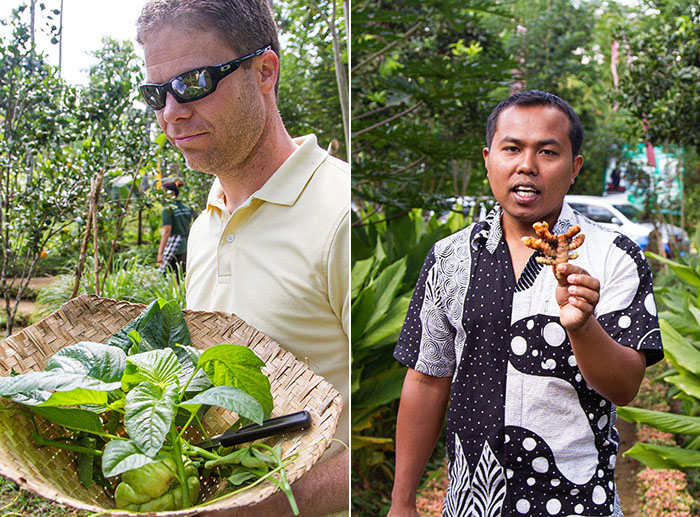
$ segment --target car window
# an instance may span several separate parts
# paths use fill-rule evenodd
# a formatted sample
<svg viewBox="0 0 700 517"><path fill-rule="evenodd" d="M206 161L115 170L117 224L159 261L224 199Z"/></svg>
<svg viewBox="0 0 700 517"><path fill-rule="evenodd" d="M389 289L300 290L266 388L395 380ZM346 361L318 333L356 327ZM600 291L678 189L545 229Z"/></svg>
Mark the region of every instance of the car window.
<svg viewBox="0 0 700 517"><path fill-rule="evenodd" d="M609 210L607 208L593 205L588 206L587 216L592 220L596 222L603 223L612 223L613 217L614 217L613 213Z"/></svg>
<svg viewBox="0 0 700 517"><path fill-rule="evenodd" d="M589 215L588 214L587 207L588 209L587 205L579 203L573 203L569 202L568 204L575 210L579 212L581 214L585 216Z"/></svg>

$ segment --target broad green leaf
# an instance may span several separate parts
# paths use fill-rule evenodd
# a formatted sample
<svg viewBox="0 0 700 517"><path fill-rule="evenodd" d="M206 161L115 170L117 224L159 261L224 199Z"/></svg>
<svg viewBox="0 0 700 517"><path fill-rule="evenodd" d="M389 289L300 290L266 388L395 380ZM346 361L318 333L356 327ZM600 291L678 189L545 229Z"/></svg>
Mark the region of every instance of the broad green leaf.
<svg viewBox="0 0 700 517"><path fill-rule="evenodd" d="M120 349L100 343L90 342L80 342L74 345L68 346L60 350L50 358L45 367L44 371L61 371L66 373L87 375L105 382L115 382L120 380L126 364L126 354Z"/></svg>
<svg viewBox="0 0 700 517"><path fill-rule="evenodd" d="M666 376L665 381L677 386L680 390L694 399L698 399L695 403L700 402L700 379L690 373L685 373L685 372L678 375Z"/></svg>
<svg viewBox="0 0 700 517"><path fill-rule="evenodd" d="M700 435L700 417L695 417L684 415L649 410L631 407L617 407L618 416L630 422L643 423L651 426L661 431L676 434Z"/></svg>
<svg viewBox="0 0 700 517"><path fill-rule="evenodd" d="M371 257L367 259L358 261L353 264L351 274L351 298L354 299L357 295L362 287L365 283L375 263L375 257Z"/></svg>
<svg viewBox="0 0 700 517"><path fill-rule="evenodd" d="M375 307L365 327L370 328L386 313L396 297L398 292L401 287L406 271L406 259L405 257L390 265L382 271L372 283L375 291Z"/></svg>
<svg viewBox="0 0 700 517"><path fill-rule="evenodd" d="M371 284L361 289L356 299L352 302L351 309L351 336L362 336L366 332L370 318L371 318L376 305L375 300L375 287Z"/></svg>
<svg viewBox="0 0 700 517"><path fill-rule="evenodd" d="M166 386L165 389L149 382L143 382L130 391L126 398L124 425L130 437L143 453L151 457L155 456L161 448L175 416L179 399L176 386L172 385Z"/></svg>
<svg viewBox="0 0 700 517"><path fill-rule="evenodd" d="M161 384L165 385L178 383L178 379L182 368L177 357L172 349L166 348L167 349L154 350L133 355L127 357L127 364L122 379L122 390L127 391L134 386L143 382L151 382L155 384Z"/></svg>
<svg viewBox="0 0 700 517"><path fill-rule="evenodd" d="M370 348L379 343L390 336L398 335L403 325L410 302L411 298L411 294L407 294L395 300L391 307L381 319L379 319L373 327L366 331L359 341L352 345L355 351Z"/></svg>
<svg viewBox="0 0 700 517"><path fill-rule="evenodd" d="M679 365L683 368L697 375L700 375L700 352L665 321L661 319L660 326L665 354L674 365Z"/></svg>
<svg viewBox="0 0 700 517"><path fill-rule="evenodd" d="M58 425L77 431L84 431L92 433L102 433L104 430L99 416L87 410L72 408L67 408L59 409L51 407L33 407L32 411Z"/></svg>
<svg viewBox="0 0 700 517"><path fill-rule="evenodd" d="M43 407L67 406L98 405L104 407L108 401L108 392L104 391L87 390L82 388L78 388L74 390L66 392L55 392L51 393L49 398L45 401L38 404Z"/></svg>
<svg viewBox="0 0 700 517"><path fill-rule="evenodd" d="M128 334L135 330L140 336L139 350L143 352L156 349L171 348L177 344L191 346L191 338L181 310L176 302L159 299L152 303L135 319L122 328L107 341L108 345L116 346L125 351L129 350L133 344Z"/></svg>
<svg viewBox="0 0 700 517"><path fill-rule="evenodd" d="M697 308L699 307L694 306L690 305L692 306L689 306L689 310L693 316L696 322L700 325L700 309Z"/></svg>
<svg viewBox="0 0 700 517"><path fill-rule="evenodd" d="M66 373L59 370L52 370L41 372L31 372L11 377L0 378L0 396L5 397L20 394L28 396L37 391L49 391L68 392L80 388L88 390L111 391L120 387L120 382L105 382L83 374Z"/></svg>
<svg viewBox="0 0 700 517"><path fill-rule="evenodd" d="M216 386L230 386L241 389L253 397L262 405L265 419L269 416L273 407L271 389L269 379L260 371L264 363L256 354L246 346L227 344L221 344L209 348L204 351L199 360L198 366L202 368L211 381Z"/></svg>
<svg viewBox="0 0 700 517"><path fill-rule="evenodd" d="M240 389L229 386L216 386L196 395L192 398L179 405L192 412L197 411L200 405L214 405L219 406L236 413L260 425L263 420L263 407L254 397L245 392Z"/></svg>
<svg viewBox="0 0 700 517"><path fill-rule="evenodd" d="M362 380L362 389L357 393L353 393L353 407L359 411L364 407L377 407L388 403L399 398L400 396L406 374L406 367L398 366Z"/></svg>
<svg viewBox="0 0 700 517"><path fill-rule="evenodd" d="M686 265L683 265L651 252L646 252L645 255L650 258L657 260L669 266L678 277L685 282L696 287L700 287L700 275L692 268Z"/></svg>
<svg viewBox="0 0 700 517"><path fill-rule="evenodd" d="M105 477L112 477L140 467L144 465L158 461L157 459L149 457L141 452L134 441L130 440L119 440L115 439L107 443L104 450L102 458L102 470Z"/></svg>
<svg viewBox="0 0 700 517"><path fill-rule="evenodd" d="M639 461L652 468L663 469L678 469L695 468L700 467L700 451L691 450L674 447L656 445L638 442L624 454L629 456Z"/></svg>

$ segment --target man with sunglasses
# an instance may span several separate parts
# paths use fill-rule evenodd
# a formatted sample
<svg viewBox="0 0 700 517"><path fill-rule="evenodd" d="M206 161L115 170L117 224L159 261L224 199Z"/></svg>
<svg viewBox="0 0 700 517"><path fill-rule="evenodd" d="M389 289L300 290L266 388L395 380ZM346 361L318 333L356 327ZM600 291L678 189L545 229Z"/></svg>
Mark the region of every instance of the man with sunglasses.
<svg viewBox="0 0 700 517"><path fill-rule="evenodd" d="M192 225L188 245L187 308L235 313L250 325L266 333L338 388L348 407L349 231L349 166L318 147L315 135L294 139L287 133L276 105L280 53L276 26L267 0L153 0L146 4L138 23L138 40L144 49L147 83L139 87L144 101L152 108L168 140L182 152L190 168L216 176L205 210ZM348 453L333 445L318 464L292 486L302 515L319 516L348 509ZM292 515L285 496L274 496L241 513L245 515ZM350 435L347 408L341 416L336 437L347 443Z"/></svg>

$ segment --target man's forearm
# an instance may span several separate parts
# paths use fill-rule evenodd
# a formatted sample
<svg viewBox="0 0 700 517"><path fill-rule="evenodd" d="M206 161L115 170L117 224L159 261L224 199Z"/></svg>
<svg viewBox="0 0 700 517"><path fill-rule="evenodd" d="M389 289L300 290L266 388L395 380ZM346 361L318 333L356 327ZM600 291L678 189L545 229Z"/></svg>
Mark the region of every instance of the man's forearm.
<svg viewBox="0 0 700 517"><path fill-rule="evenodd" d="M644 353L619 344L608 335L595 318L591 316L580 329L567 331L579 369L589 385L599 393L615 404L620 406L628 404L636 395L643 377L646 364Z"/></svg>
<svg viewBox="0 0 700 517"><path fill-rule="evenodd" d="M409 368L404 381L397 420L396 433L396 460L395 477L392 495L392 508L389 515L406 516L411 508L415 512L416 492L421 476L441 431L450 391L451 378L430 377Z"/></svg>
<svg viewBox="0 0 700 517"><path fill-rule="evenodd" d="M163 254L168 240L171 234L172 229L172 225L166 225L162 227L162 235L161 240L159 245L158 254L159 259L162 259Z"/></svg>

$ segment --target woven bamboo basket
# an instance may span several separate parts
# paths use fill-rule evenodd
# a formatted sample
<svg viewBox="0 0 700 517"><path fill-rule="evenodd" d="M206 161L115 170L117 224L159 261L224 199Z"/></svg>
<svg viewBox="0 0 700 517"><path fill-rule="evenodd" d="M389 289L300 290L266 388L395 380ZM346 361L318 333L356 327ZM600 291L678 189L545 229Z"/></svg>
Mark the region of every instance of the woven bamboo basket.
<svg viewBox="0 0 700 517"><path fill-rule="evenodd" d="M302 410L310 411L313 425L305 431L287 434L282 445L283 456L299 454L285 469L290 483L302 476L316 462L331 443L342 407L342 398L332 385L316 374L277 343L236 316L227 313L190 311L186 310L184 314L195 347L202 349L221 343L247 345L267 364L262 370L270 379L274 403L273 417ZM76 461L70 452L49 447L38 448L28 435L35 429L27 412L20 406L0 398L0 473L29 491L56 502L87 511L111 515L134 515L130 512L115 510L113 500L96 484L86 490L79 480ZM0 376L8 376L12 368L18 373L41 370L49 357L62 348L80 341L103 342L140 313L146 306L89 295L84 295L68 302L53 314L0 343ZM138 514L158 516L193 515L205 511L223 510L256 504L278 490L269 480L239 493L221 496L224 486L217 479L201 479L200 505L187 510ZM235 420L235 416L221 408L210 408L202 422L210 435L223 433ZM53 439L65 431L47 420L34 416L41 434ZM269 438L266 443L277 443L278 438ZM195 440L199 438L194 431L188 438Z"/></svg>

